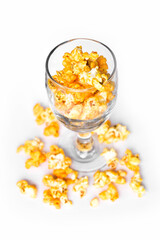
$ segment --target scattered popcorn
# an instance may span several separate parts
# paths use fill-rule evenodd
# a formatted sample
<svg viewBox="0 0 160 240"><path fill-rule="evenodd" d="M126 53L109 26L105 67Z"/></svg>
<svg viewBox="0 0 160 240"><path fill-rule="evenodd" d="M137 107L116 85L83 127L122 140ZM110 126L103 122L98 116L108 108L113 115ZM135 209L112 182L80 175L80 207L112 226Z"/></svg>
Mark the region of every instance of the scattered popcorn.
<svg viewBox="0 0 160 240"><path fill-rule="evenodd" d="M39 167L41 163L45 162L46 160L46 155L44 151L42 151L44 146L44 143L38 138L36 136L34 140L30 140L26 141L24 145L20 145L17 149L17 151L18 153L23 150L24 150L27 155L30 155L30 158L27 160L26 161L25 166L28 170L31 166L38 167Z"/></svg>
<svg viewBox="0 0 160 240"><path fill-rule="evenodd" d="M93 184L96 188L100 188L105 186L105 185L110 183L110 179L109 176L107 176L105 172L101 172L98 170L94 175L94 184Z"/></svg>
<svg viewBox="0 0 160 240"><path fill-rule="evenodd" d="M36 123L39 125L46 124L46 126L44 130L44 134L45 136L49 136L53 135L54 137L58 137L59 135L59 125L51 109L49 108L44 109L39 103L35 105L33 109L33 113L36 118Z"/></svg>
<svg viewBox="0 0 160 240"><path fill-rule="evenodd" d="M133 155L131 151L127 149L125 153L126 155L120 160L120 164L122 165L126 165L127 168L133 171L139 172L138 171L140 170L139 165L140 163L139 154L137 154Z"/></svg>
<svg viewBox="0 0 160 240"><path fill-rule="evenodd" d="M115 186L111 183L108 185L108 189L100 193L99 196L102 200L106 200L111 199L109 200L114 201L119 198L119 195L117 190Z"/></svg>
<svg viewBox="0 0 160 240"><path fill-rule="evenodd" d="M111 169L115 169L116 168L119 161L117 157L117 153L112 147L110 150L106 148L104 148L103 153L102 151L101 156L105 156L104 157L109 168L110 167Z"/></svg>
<svg viewBox="0 0 160 240"><path fill-rule="evenodd" d="M143 181L140 175L139 171L135 171L134 174L135 175L132 177L130 182L130 186L134 192L138 194L138 197L142 197L145 192L145 189L143 185L141 185L142 180Z"/></svg>
<svg viewBox="0 0 160 240"><path fill-rule="evenodd" d="M126 126L122 126L121 124L118 124L114 126L110 127L110 122L106 122L108 123L103 124L100 128L94 131L95 132L98 134L98 139L100 143L104 143L108 144L122 140L125 140L128 136L130 132L126 129Z"/></svg>
<svg viewBox="0 0 160 240"><path fill-rule="evenodd" d="M22 181L18 181L16 185L19 187L21 193L26 195L32 198L36 198L37 194L37 188L33 185L29 185L27 181L25 180L20 180Z"/></svg>
<svg viewBox="0 0 160 240"><path fill-rule="evenodd" d="M78 179L76 179L75 184L73 187L73 190L76 192L80 191L78 192L80 192L80 196L81 198L85 196L87 191L88 185L89 184L88 181L88 177L86 176L84 177L82 177Z"/></svg>
<svg viewBox="0 0 160 240"><path fill-rule="evenodd" d="M97 197L93 198L90 202L90 206L93 207L97 207L99 203L99 201Z"/></svg>

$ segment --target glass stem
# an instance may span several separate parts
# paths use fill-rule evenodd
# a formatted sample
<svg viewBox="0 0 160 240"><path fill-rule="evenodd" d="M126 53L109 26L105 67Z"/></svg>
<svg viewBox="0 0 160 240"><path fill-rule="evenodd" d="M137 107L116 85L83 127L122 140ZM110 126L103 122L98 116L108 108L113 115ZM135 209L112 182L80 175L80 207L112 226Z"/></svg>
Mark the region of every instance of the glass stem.
<svg viewBox="0 0 160 240"><path fill-rule="evenodd" d="M90 155L94 154L94 143L91 133L79 133L77 134L76 145L76 151L79 157L83 159L85 159Z"/></svg>

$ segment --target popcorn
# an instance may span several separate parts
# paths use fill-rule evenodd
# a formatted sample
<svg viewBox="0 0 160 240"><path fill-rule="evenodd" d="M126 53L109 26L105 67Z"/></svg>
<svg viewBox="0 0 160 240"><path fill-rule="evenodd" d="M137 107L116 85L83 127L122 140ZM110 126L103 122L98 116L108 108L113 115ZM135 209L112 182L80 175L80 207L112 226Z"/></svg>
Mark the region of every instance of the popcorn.
<svg viewBox="0 0 160 240"><path fill-rule="evenodd" d="M21 193L26 195L32 198L36 198L37 194L37 188L33 185L29 185L27 181L25 180L22 180L18 181L16 185L19 187Z"/></svg>
<svg viewBox="0 0 160 240"><path fill-rule="evenodd" d="M54 94L55 104L55 108L62 114L68 118L71 119L87 120L96 118L103 114L107 109L107 104L112 101L115 96L113 93L115 87L113 82L108 80L111 75L107 72L108 68L107 61L103 56L99 56L97 52L92 51L90 54L86 52L83 53L81 46L76 46L70 53L66 52L63 57L63 61L62 63L64 67L61 71L56 71L56 74L52 78L57 82L64 86L66 86L61 88L54 83L51 79L48 79L48 85L51 90ZM42 120L40 112L40 116L37 116L37 121L41 124ZM99 94L102 93L102 96ZM70 89L64 88L66 87Z"/></svg>
<svg viewBox="0 0 160 240"><path fill-rule="evenodd" d="M31 166L38 167L39 167L41 163L45 162L46 160L46 156L45 152L42 151L44 146L44 144L39 138L35 137L35 139L26 141L24 145L20 145L17 149L17 153L18 153L23 150L24 150L27 155L30 155L30 158L26 161L25 166L28 170Z"/></svg>
<svg viewBox="0 0 160 240"><path fill-rule="evenodd" d="M51 175L45 175L42 180L45 186L49 187L49 189L45 190L43 194L44 196L44 200L43 198L44 203L49 203L50 205L54 205L57 209L61 208L61 203L63 204L67 204L71 205L73 203L68 199L67 192L67 186L68 186L65 180L58 178L53 178L53 176Z"/></svg>
<svg viewBox="0 0 160 240"><path fill-rule="evenodd" d="M90 206L93 207L97 207L99 203L99 201L97 197L93 198L90 202Z"/></svg>
<svg viewBox="0 0 160 240"><path fill-rule="evenodd" d="M76 192L80 191L78 192L80 192L80 196L81 198L85 196L86 194L86 193L88 186L89 182L88 184L88 177L86 176L87 177L82 177L78 179L76 179L75 184L73 187L73 190Z"/></svg>
<svg viewBox="0 0 160 240"><path fill-rule="evenodd" d="M35 105L33 109L33 113L36 118L36 123L39 125L46 124L46 126L44 130L44 134L45 136L49 136L53 135L54 137L58 137L59 135L59 125L51 109L49 108L44 109L39 103Z"/></svg>
<svg viewBox="0 0 160 240"><path fill-rule="evenodd" d="M99 170L94 174L93 178L94 176L94 184L93 184L96 188L100 188L105 186L105 185L110 183L109 175L108 177L105 172L100 172Z"/></svg>
<svg viewBox="0 0 160 240"><path fill-rule="evenodd" d="M138 194L138 197L142 197L145 192L145 189L143 185L141 185L142 180L143 181L140 175L139 171L135 171L134 174L135 175L132 177L130 182L130 186L134 192Z"/></svg>
<svg viewBox="0 0 160 240"><path fill-rule="evenodd" d="M104 143L108 144L122 140L125 140L128 136L130 132L126 129L126 126L122 126L121 124L118 124L112 127L108 126L108 122L107 124L102 125L100 128L94 131L95 132L98 134L98 139L100 143Z"/></svg>
<svg viewBox="0 0 160 240"><path fill-rule="evenodd" d="M126 182L126 178L125 180L124 175L126 176L127 173L125 171L121 170L117 171L113 170L106 170L105 172L108 177L109 177L111 183L112 182L119 184L125 184Z"/></svg>
<svg viewBox="0 0 160 240"><path fill-rule="evenodd" d="M125 153L126 155L120 160L120 164L122 165L126 165L127 168L133 171L134 171L138 172L140 168L139 167L140 162L139 155L140 154L137 154L133 155L131 151L127 149Z"/></svg>
<svg viewBox="0 0 160 240"><path fill-rule="evenodd" d="M116 168L119 161L117 157L117 155L116 151L112 148L110 150L106 148L104 148L103 153L102 151L101 156L104 156L105 159L107 164L111 169L115 169Z"/></svg>
<svg viewBox="0 0 160 240"><path fill-rule="evenodd" d="M111 199L109 200L114 201L119 198L119 195L117 190L115 186L111 183L108 185L108 189L100 193L99 196L102 200L106 200Z"/></svg>
<svg viewBox="0 0 160 240"><path fill-rule="evenodd" d="M46 155L48 160L48 167L49 169L53 169L53 175L54 175L59 178L66 178L69 174L71 178L73 180L75 180L77 178L78 174L78 172L73 170L74 169L69 168L72 162L70 158L65 156L63 149L55 145L51 145L50 148L50 153L49 151Z"/></svg>

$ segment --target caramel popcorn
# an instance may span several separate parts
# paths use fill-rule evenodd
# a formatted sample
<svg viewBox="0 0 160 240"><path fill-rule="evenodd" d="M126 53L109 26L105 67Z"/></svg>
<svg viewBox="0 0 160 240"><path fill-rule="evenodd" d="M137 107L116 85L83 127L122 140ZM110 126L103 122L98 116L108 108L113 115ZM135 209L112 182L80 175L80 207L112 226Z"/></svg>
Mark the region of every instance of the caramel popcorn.
<svg viewBox="0 0 160 240"><path fill-rule="evenodd" d="M20 180L22 181L18 181L16 185L19 187L21 193L27 195L32 198L36 198L37 194L37 188L33 185L29 185L27 181L25 180Z"/></svg>
<svg viewBox="0 0 160 240"><path fill-rule="evenodd" d="M94 174L93 178L94 176L94 184L93 184L96 188L100 188L105 186L105 185L110 183L110 179L109 176L107 176L105 172L100 172L99 170Z"/></svg>
<svg viewBox="0 0 160 240"><path fill-rule="evenodd" d="M103 153L102 151L101 156L104 156L105 159L107 164L111 169L115 169L116 168L119 161L117 157L117 153L112 147L110 150L106 148L104 148Z"/></svg>
<svg viewBox="0 0 160 240"><path fill-rule="evenodd" d="M90 202L90 206L93 207L97 207L99 203L99 201L97 197L93 198Z"/></svg>
<svg viewBox="0 0 160 240"><path fill-rule="evenodd" d="M33 113L36 118L36 123L39 125L46 124L46 126L44 130L44 134L45 136L49 136L53 135L54 137L58 137L59 135L59 125L51 109L49 108L44 109L39 103L35 105L33 109Z"/></svg>
<svg viewBox="0 0 160 240"><path fill-rule="evenodd" d="M85 196L86 194L86 193L88 186L89 182L88 184L88 177L86 176L87 177L82 177L78 179L76 179L75 184L73 187L73 190L76 192L80 191L78 192L80 192L80 196L81 198Z"/></svg>
<svg viewBox="0 0 160 240"><path fill-rule="evenodd" d="M42 200L46 203L50 203L48 204L53 205L58 209L61 207L61 203L63 204L67 204L71 205L73 203L68 199L67 192L67 186L68 186L65 180L59 178L55 178L51 175L45 175L42 180L45 186L49 187L49 189L45 190L43 194L44 195L44 199Z"/></svg>
<svg viewBox="0 0 160 240"><path fill-rule="evenodd" d="M44 146L44 144L39 138L35 137L35 139L26 141L24 145L20 145L17 149L17 153L18 153L23 150L24 150L27 155L30 155L30 158L26 160L25 166L28 170L31 166L38 167L39 167L41 163L45 162L46 160L46 155L44 151L42 151Z"/></svg>
<svg viewBox="0 0 160 240"><path fill-rule="evenodd" d="M64 87L60 87L51 80L53 79L48 79L48 85L52 92L54 93L55 107L58 111L67 117L71 119L77 119L84 120L93 119L101 115L106 111L108 103L113 100L114 96L113 92L115 87L113 81L109 81L110 73L109 75L108 70L107 59L96 52L92 51L90 54L86 52L83 53L81 46L78 46L72 50L71 53L66 52L63 57L63 61L62 63L64 67L61 71L56 71L56 74L52 77L56 82L60 84ZM65 89L65 87L69 88L70 89ZM41 113L42 111L41 107L40 109ZM41 118L39 120L41 123Z"/></svg>
<svg viewBox="0 0 160 240"><path fill-rule="evenodd" d="M106 200L111 199L109 200L114 201L119 198L119 195L117 190L115 186L111 183L108 185L108 189L100 193L99 196L102 200Z"/></svg>
<svg viewBox="0 0 160 240"><path fill-rule="evenodd" d="M139 171L135 171L134 174L135 175L132 177L130 182L130 186L134 192L138 194L138 197L142 197L145 192L145 189L143 185L141 185L142 180L143 181L140 175Z"/></svg>
<svg viewBox="0 0 160 240"><path fill-rule="evenodd" d="M137 154L133 155L131 151L127 149L125 153L126 155L120 160L120 164L122 165L126 165L127 168L133 171L134 171L138 172L140 168L139 167L140 162L139 155L140 154Z"/></svg>
<svg viewBox="0 0 160 240"><path fill-rule="evenodd" d="M98 129L93 132L96 132L98 135L98 139L100 143L104 143L108 144L122 140L125 140L128 136L130 132L126 129L126 126L122 126L121 124L118 124L114 126L110 127L110 122L107 122Z"/></svg>

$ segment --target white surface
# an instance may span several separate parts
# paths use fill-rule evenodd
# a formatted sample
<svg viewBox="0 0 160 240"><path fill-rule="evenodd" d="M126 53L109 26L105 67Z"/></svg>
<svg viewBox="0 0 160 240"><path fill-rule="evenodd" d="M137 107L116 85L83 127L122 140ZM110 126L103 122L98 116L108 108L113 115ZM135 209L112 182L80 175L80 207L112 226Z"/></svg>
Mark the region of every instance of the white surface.
<svg viewBox="0 0 160 240"><path fill-rule="evenodd" d="M158 0L146 1L141 0L129 1L68 1L16 1L3 1L0 8L1 34L0 56L1 62L1 80L0 95L1 107L0 130L0 216L1 223L0 239L74 239L78 238L89 239L97 238L110 239L141 239L151 238L159 239L160 189L159 128L159 92L160 84L159 63L160 49L159 24L160 20ZM142 159L141 171L147 191L145 197L140 199L126 186L119 187L120 199L113 203L103 201L97 209L89 208L89 201L96 193L93 188L89 189L86 198L81 200L74 192L70 197L74 202L73 207L65 207L59 211L42 203L41 177L48 172L46 164L37 169L33 168L29 170L24 169L25 155L16 155L16 149L18 145L35 136L42 137L43 127L36 126L32 112L33 105L38 102L47 105L48 100L44 86L44 66L46 57L50 50L60 42L75 37L87 37L99 40L103 42L113 49L117 59L119 76L119 95L115 110L111 118L113 122L126 124L132 133L125 143L118 145L120 157L122 155L126 147L131 148L135 153L139 153ZM31 200L20 194L15 183L22 178L29 179L38 186L39 193L37 200ZM42 138L46 141L56 142L55 138Z"/></svg>

